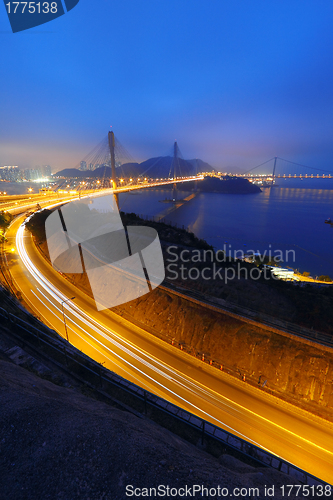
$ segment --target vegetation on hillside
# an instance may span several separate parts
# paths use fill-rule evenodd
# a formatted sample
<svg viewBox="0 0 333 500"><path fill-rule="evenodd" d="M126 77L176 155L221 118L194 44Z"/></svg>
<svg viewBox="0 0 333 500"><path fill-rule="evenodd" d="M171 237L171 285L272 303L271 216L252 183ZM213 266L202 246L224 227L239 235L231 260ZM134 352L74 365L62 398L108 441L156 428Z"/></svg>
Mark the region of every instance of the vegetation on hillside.
<svg viewBox="0 0 333 500"><path fill-rule="evenodd" d="M12 220L13 216L9 213L4 211L0 211L0 241L4 241L5 239L5 235L4 235L6 230L10 224Z"/></svg>
<svg viewBox="0 0 333 500"><path fill-rule="evenodd" d="M45 208L44 210L37 212L31 216L31 218L26 222L25 226L31 233L35 239L38 244L45 242L46 238L45 229L45 222L47 218L53 211Z"/></svg>

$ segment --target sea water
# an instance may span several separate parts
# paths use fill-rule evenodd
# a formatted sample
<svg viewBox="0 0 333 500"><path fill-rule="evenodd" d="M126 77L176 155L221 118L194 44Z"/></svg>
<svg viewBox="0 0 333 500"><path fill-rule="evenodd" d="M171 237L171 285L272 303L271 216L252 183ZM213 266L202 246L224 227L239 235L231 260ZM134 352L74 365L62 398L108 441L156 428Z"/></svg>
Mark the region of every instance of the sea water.
<svg viewBox="0 0 333 500"><path fill-rule="evenodd" d="M187 228L195 233L199 238L203 238L217 249L224 249L233 256L235 251L246 253L252 251L274 256L282 256L284 267L291 267L302 272L310 272L312 276L327 275L333 277L333 226L324 223L326 218L333 217L333 179L306 179L302 182L298 179L277 179L276 184L273 188L264 188L260 193L244 195L209 193L198 193L195 198L169 213L173 206L160 201L171 197L171 190L146 190L131 194L127 193L120 195L120 209L126 212L134 212L139 215L161 217L165 214L165 220ZM185 198L189 193L179 191L177 199Z"/></svg>

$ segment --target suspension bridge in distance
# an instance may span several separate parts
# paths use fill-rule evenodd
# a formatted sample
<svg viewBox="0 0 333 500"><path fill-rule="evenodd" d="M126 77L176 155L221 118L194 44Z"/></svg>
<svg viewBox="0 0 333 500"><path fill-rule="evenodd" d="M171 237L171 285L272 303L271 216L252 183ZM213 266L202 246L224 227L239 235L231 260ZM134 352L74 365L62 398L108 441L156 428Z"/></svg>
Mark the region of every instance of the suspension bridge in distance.
<svg viewBox="0 0 333 500"><path fill-rule="evenodd" d="M327 178L333 178L333 174L321 174L323 175L315 174L276 174L275 176L274 174L274 179L281 178L286 178L284 179L293 178L307 179L314 178L318 178L322 179ZM272 179L273 176L269 174L251 175L253 176L238 174L234 174L237 176L245 178L251 179L254 177L258 177L263 178Z"/></svg>
<svg viewBox="0 0 333 500"><path fill-rule="evenodd" d="M311 167L278 157L274 157L242 174L234 174L238 177L242 177L259 184L261 183L265 186L274 185L275 179L328 179L333 178L333 172L322 169ZM278 160L290 165L295 169L301 170L307 169L306 173L302 172L294 173L285 173L277 172L277 164ZM271 173L254 173L253 171L274 161L273 168Z"/></svg>

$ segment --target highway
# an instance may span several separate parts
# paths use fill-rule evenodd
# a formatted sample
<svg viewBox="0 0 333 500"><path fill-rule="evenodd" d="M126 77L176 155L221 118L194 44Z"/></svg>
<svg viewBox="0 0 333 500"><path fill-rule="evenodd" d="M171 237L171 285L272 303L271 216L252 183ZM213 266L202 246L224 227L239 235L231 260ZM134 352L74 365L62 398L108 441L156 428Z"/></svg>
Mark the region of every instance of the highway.
<svg viewBox="0 0 333 500"><path fill-rule="evenodd" d="M193 181L199 181L204 179L203 175L191 176L193 177L170 179L164 179L153 181L127 184L123 186L121 184L114 190L110 188L91 189L87 186L88 182L84 182L85 186L86 187L80 186L78 191L64 190L39 194L33 193L28 193L24 195L13 195L0 198L0 211L6 211L16 215L29 210L36 210L37 203L42 207L46 207L50 202L51 199L55 203L58 201L65 201L72 200L94 194L94 196L103 196L109 193L123 193L131 191L176 184Z"/></svg>
<svg viewBox="0 0 333 500"><path fill-rule="evenodd" d="M61 303L74 295L75 299L64 304L69 341L79 349L121 376L181 407L265 449L331 484L333 480L333 424L282 401L220 371L160 340L108 310L98 312L92 299L69 283L44 260L36 249L29 234L22 225L24 216L15 218L7 233L8 242L6 254L10 271L15 285L21 292L26 302L40 319L65 338L65 334Z"/></svg>
<svg viewBox="0 0 333 500"><path fill-rule="evenodd" d="M78 193L69 195L67 193L62 195L55 193L51 193L53 194L37 195L34 196L22 195L19 197L11 196L12 200L6 201L0 200L0 211L10 212L13 216L24 212L29 210L36 211L37 207L37 203L42 209L50 204L50 199L54 204L61 201L63 202L76 199L78 198Z"/></svg>

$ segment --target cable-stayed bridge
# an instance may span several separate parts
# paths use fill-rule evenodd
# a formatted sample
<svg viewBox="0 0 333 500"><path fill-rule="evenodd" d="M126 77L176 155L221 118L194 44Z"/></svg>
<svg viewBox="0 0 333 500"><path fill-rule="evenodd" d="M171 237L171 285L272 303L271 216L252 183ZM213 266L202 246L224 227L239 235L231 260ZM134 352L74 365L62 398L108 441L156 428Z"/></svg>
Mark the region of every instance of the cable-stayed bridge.
<svg viewBox="0 0 333 500"><path fill-rule="evenodd" d="M198 167L185 160L182 155L177 142L173 144L172 151L167 152L167 155L156 157L141 163L136 163L130 154L117 139L111 130L107 137L102 140L84 159L77 164L73 169L85 170L89 177L90 171L97 172L99 177L113 177L112 167L116 168L115 169L116 178L135 177L142 178L146 177L157 178L167 178L188 177L197 174Z"/></svg>
<svg viewBox="0 0 333 500"><path fill-rule="evenodd" d="M134 161L129 154L115 137L111 130L108 134L107 140L103 139L77 166L89 166L83 170L93 171L99 169L99 176L93 181L75 181L66 179L59 182L54 190L48 189L41 189L39 194L28 193L24 195L3 197L0 202L0 211L6 211L16 215L28 210L36 210L48 205L51 199L55 204L61 200L67 202L82 196L101 194L113 193L118 205L118 194L147 188L171 185L176 189L177 184L193 181L200 181L204 179L204 175L190 175L182 170L182 161L185 165L176 141L173 147L173 155L170 159L170 166L166 177L153 179L149 175L149 171L156 166L160 158L156 159L145 171L137 175L126 179L122 177L122 167L124 163L129 164Z"/></svg>
<svg viewBox="0 0 333 500"><path fill-rule="evenodd" d="M198 175L198 167L183 159L177 143L173 144L172 156L154 158L142 164L135 163L130 155L115 137L113 131L109 131L107 141L105 138L80 162L76 165L76 169L63 171L74 177L77 172L77 167L85 172L86 179L80 182L64 180L59 189L75 187L75 191L102 190L111 188L116 196L120 193L152 187L172 185L176 188L177 184L192 181L199 181L204 179L204 175ZM145 163L145 168L137 169ZM160 176L156 176L159 170Z"/></svg>
<svg viewBox="0 0 333 500"><path fill-rule="evenodd" d="M176 141L174 144L174 152L168 178L161 179L149 184L150 187L172 184L175 190L177 183L191 181L200 179L201 180L205 177L201 176L186 176L176 175L177 173L181 174L179 155L180 152ZM116 143L113 131L108 132L108 142L110 154L110 158L112 178L112 186L116 201L118 206L118 194L123 191L130 191L136 189L141 189L149 186L145 182L138 182L137 184L126 186L123 188L117 186L116 160L115 149ZM142 173L138 180L139 181L142 179Z"/></svg>

